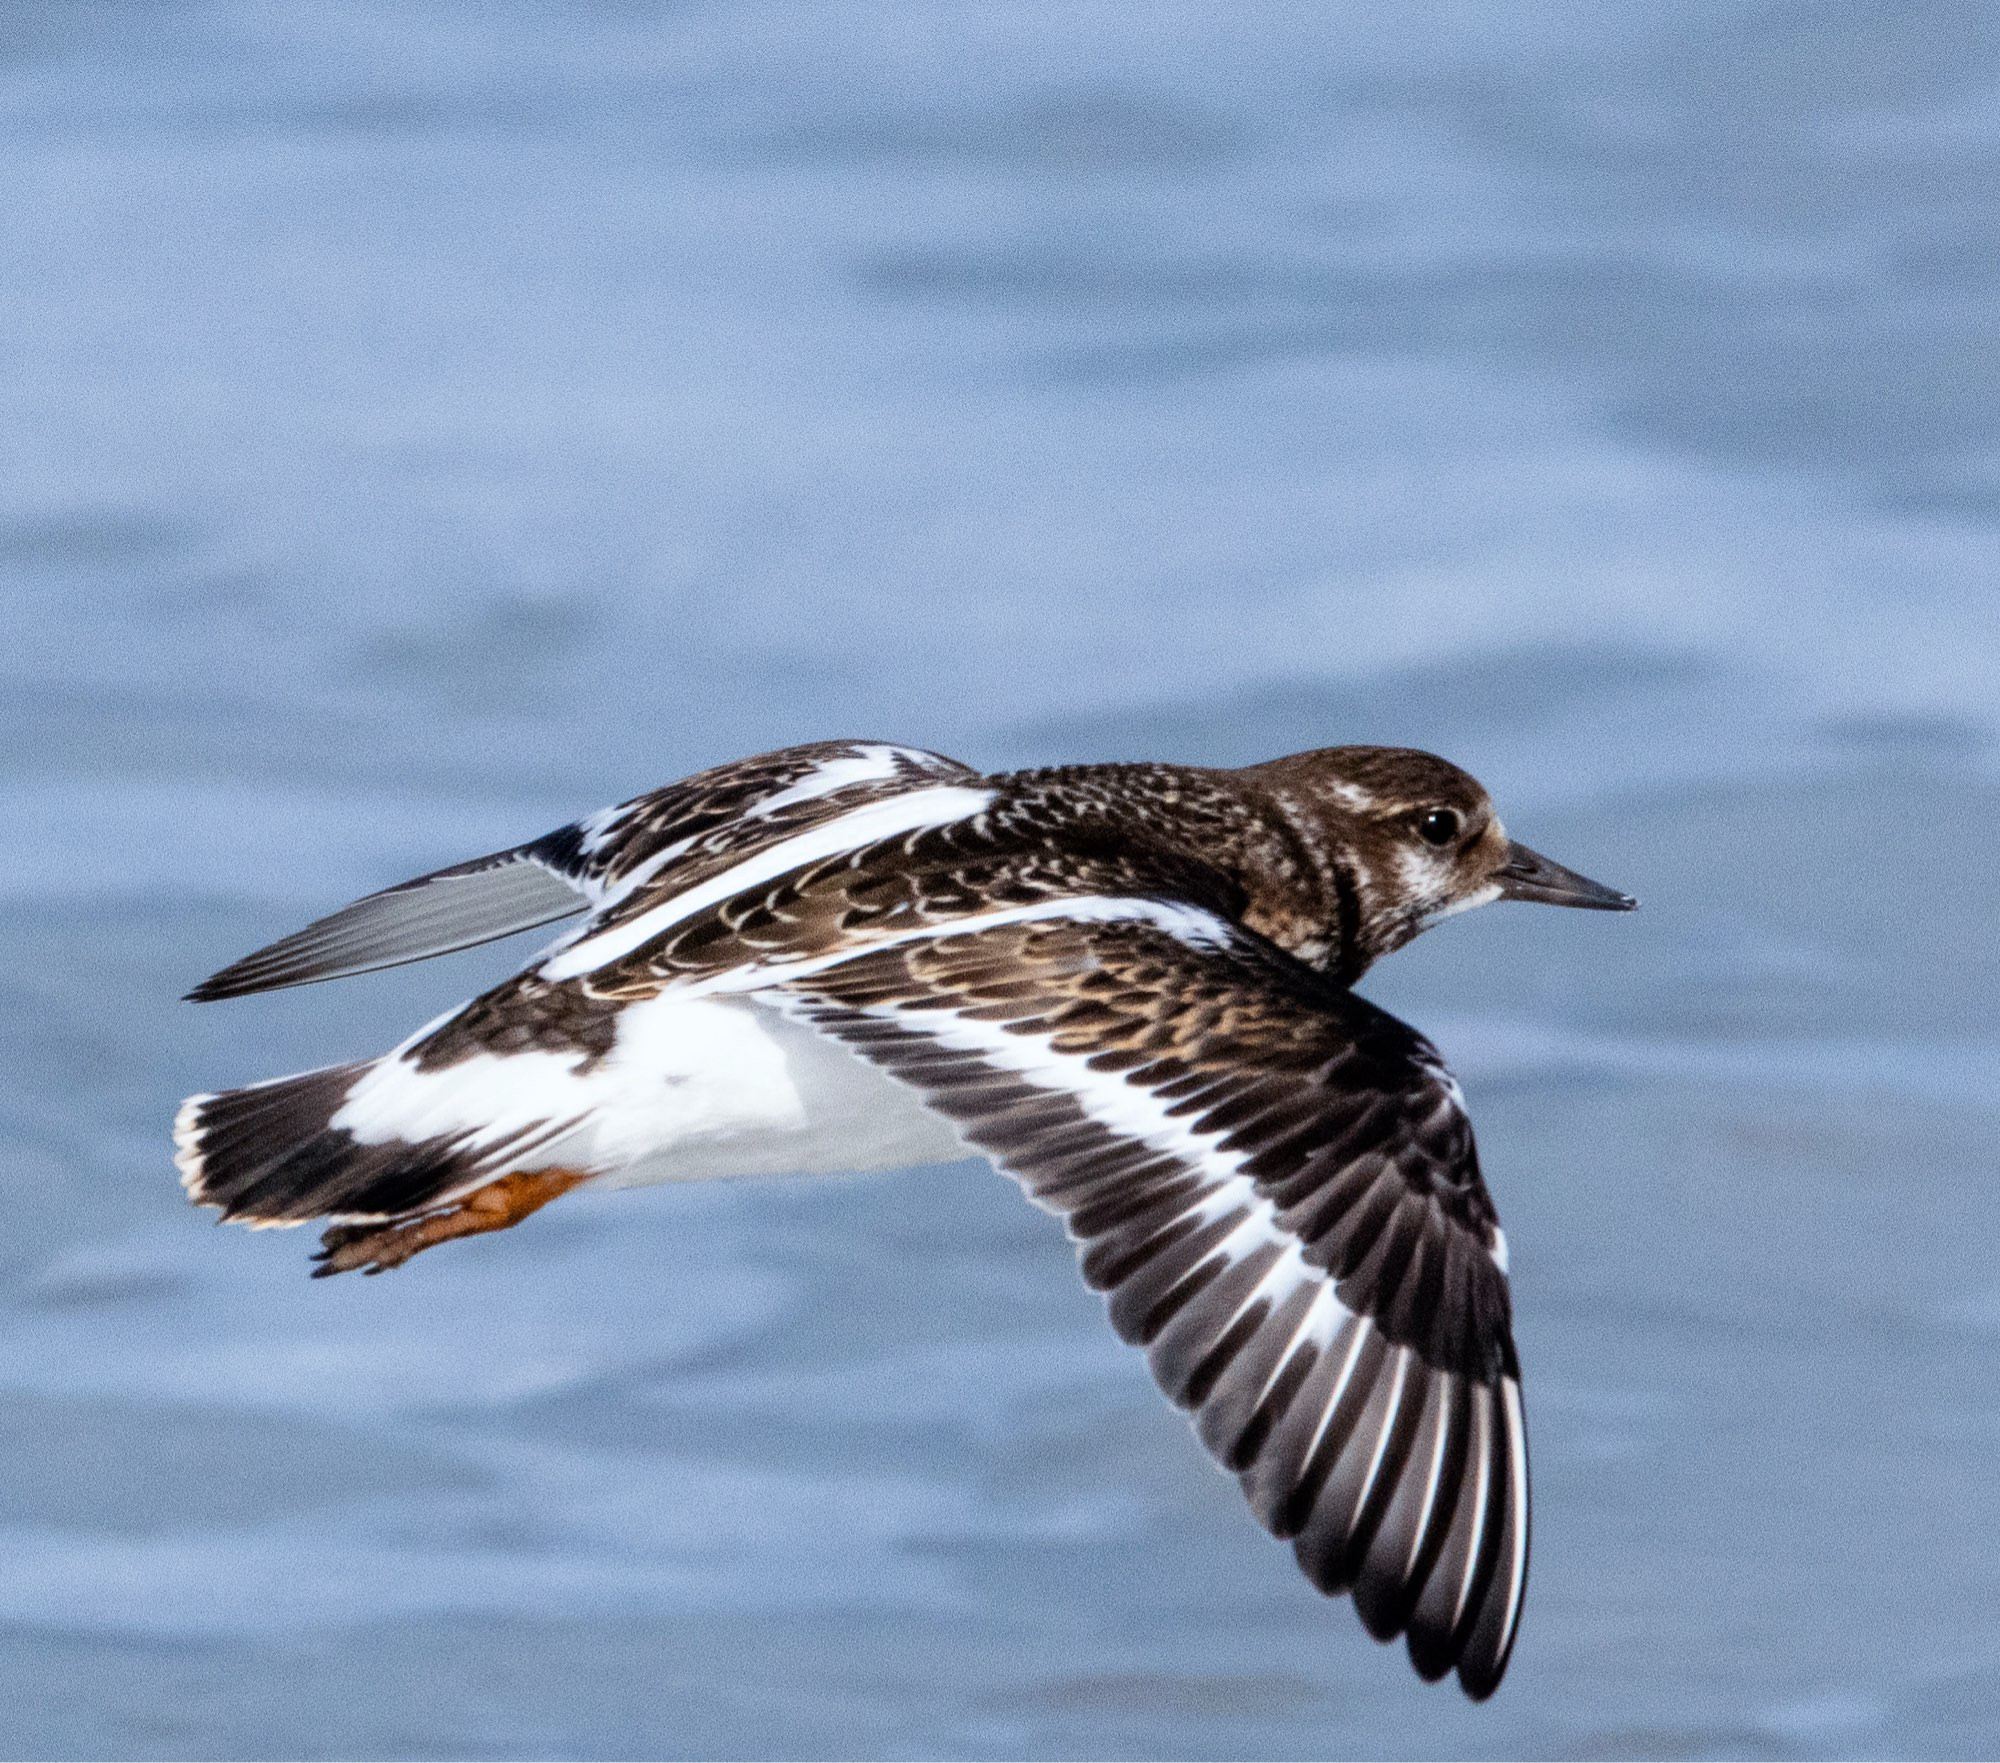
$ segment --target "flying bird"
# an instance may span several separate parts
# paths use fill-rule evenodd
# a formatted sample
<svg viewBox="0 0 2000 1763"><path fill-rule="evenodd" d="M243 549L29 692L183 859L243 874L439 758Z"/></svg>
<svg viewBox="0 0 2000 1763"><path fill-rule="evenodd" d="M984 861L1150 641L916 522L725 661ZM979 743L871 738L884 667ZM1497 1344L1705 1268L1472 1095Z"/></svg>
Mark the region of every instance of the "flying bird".
<svg viewBox="0 0 2000 1763"><path fill-rule="evenodd" d="M1475 779L1427 752L1363 746L1322 749L1232 771L1158 764L1077 765L988 775L932 752L879 742L824 742L730 763L598 812L525 844L375 893L219 971L188 996L218 1000L412 962L585 913L526 968L379 1057L188 1099L175 1122L176 1160L192 1200L254 1227L327 1220L316 1274L384 1271L441 1242L511 1226L572 1188L900 1167L984 1154L1065 1223L1112 1322L1321 1592L1349 1595L1375 1638L1404 1637L1416 1671L1484 1699L1502 1681L1519 1626L1530 1548L1528 1462L1505 1249L1458 1086L1428 1040L1351 989L1372 964L1442 918L1501 898L1624 911L1635 902L1511 841Z"/></svg>

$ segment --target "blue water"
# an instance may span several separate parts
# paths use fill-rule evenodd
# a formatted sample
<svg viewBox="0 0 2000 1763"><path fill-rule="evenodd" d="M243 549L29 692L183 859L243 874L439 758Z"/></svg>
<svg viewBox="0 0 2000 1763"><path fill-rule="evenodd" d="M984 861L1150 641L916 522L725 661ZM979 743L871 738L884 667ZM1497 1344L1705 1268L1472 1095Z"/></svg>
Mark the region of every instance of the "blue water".
<svg viewBox="0 0 2000 1763"><path fill-rule="evenodd" d="M2000 18L1982 4L994 4L378 4L10 0L0 27L0 1607L0 1754L66 1756L1901 1756L2000 1752L2000 1052L1993 876L2000 871ZM375 1050L518 959L507 947L344 985L204 1010L174 1000L205 971L349 897L733 754L832 733L900 737L991 765L1116 754L1234 762L1346 739L1431 744L1481 774L1522 838L1647 900L1633 920L1505 908L1451 923L1371 977L1460 1067L1510 1234L1537 1475L1537 1560L1514 1672L1487 1707L1429 1687L1308 1590L1105 1327L1055 1227L983 1167L569 1200L524 1228L371 1281L306 1282L303 1236L213 1230L180 1202L164 1132L182 1093Z"/></svg>

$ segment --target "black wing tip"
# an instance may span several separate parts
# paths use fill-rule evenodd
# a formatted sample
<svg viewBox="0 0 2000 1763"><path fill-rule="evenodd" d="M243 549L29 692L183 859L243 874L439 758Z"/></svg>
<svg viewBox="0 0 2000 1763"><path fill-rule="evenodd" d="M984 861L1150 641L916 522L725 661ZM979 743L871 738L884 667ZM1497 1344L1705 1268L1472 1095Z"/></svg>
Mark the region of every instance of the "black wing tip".
<svg viewBox="0 0 2000 1763"><path fill-rule="evenodd" d="M345 975L340 972L303 972L268 967L253 956L229 965L204 979L182 996L182 1001L201 1003L222 1001L311 984Z"/></svg>
<svg viewBox="0 0 2000 1763"><path fill-rule="evenodd" d="M252 994L258 991L270 988L270 981L260 982L253 976L241 976L233 965L209 976L182 995L182 1001L201 1003L220 1001Z"/></svg>
<svg viewBox="0 0 2000 1763"><path fill-rule="evenodd" d="M1406 1648L1412 1667L1420 1679L1428 1684L1437 1683L1451 1673L1457 1661L1447 1638L1421 1628L1412 1627L1406 1638Z"/></svg>
<svg viewBox="0 0 2000 1763"><path fill-rule="evenodd" d="M1462 1691L1469 1700L1476 1704L1487 1702L1498 1690L1505 1676L1511 1654L1511 1646L1508 1653L1496 1661L1461 1659L1457 1667L1458 1680Z"/></svg>
<svg viewBox="0 0 2000 1763"><path fill-rule="evenodd" d="M1417 1676L1427 1684L1436 1684L1455 1672L1463 1694L1475 1704L1486 1702L1496 1693L1505 1677L1512 1654L1512 1643L1497 1660L1476 1655L1467 1636L1441 1632L1412 1620L1404 1637L1410 1663ZM1389 1640L1395 1637L1376 1634L1377 1640Z"/></svg>
<svg viewBox="0 0 2000 1763"><path fill-rule="evenodd" d="M1345 1585L1323 1586L1308 1572L1309 1583L1330 1600L1347 1597L1354 1607L1364 1632L1374 1641L1385 1646L1403 1638L1411 1667L1422 1682L1435 1685L1456 1672L1461 1691L1474 1705L1486 1702L1497 1692L1507 1672L1513 1649L1511 1639L1506 1653L1497 1660L1473 1657L1469 1636L1437 1631L1420 1624L1412 1614L1391 1613L1356 1595L1357 1588Z"/></svg>
<svg viewBox="0 0 2000 1763"><path fill-rule="evenodd" d="M326 921L320 921L277 941L258 948L216 970L183 995L183 1001L200 1002L219 1001L319 982L370 969L326 962L310 941Z"/></svg>

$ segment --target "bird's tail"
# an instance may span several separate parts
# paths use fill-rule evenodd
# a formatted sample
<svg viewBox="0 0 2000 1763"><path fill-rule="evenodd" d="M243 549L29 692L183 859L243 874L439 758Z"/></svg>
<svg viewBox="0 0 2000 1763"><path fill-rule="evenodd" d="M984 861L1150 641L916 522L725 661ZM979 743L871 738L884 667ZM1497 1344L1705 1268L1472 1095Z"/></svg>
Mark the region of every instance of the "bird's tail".
<svg viewBox="0 0 2000 1763"><path fill-rule="evenodd" d="M224 1218L256 1226L289 1225L320 1218L388 1219L430 1206L486 1178L504 1144L470 1144L465 1133L413 1138L361 1136L338 1120L367 1076L383 1063L378 1060L341 1065L188 1099L179 1110L174 1126L175 1160L191 1200L218 1209Z"/></svg>

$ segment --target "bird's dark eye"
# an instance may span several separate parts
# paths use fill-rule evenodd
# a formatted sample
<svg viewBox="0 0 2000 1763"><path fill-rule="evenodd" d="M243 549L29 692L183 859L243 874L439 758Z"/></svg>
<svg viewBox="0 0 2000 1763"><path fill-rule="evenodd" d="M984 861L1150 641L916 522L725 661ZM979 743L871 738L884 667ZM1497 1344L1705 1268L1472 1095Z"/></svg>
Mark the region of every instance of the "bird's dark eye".
<svg viewBox="0 0 2000 1763"><path fill-rule="evenodd" d="M1446 808L1438 808L1427 812L1418 823L1419 834L1427 842L1434 846L1442 847L1452 842L1459 834L1463 825L1461 817L1456 811Z"/></svg>

